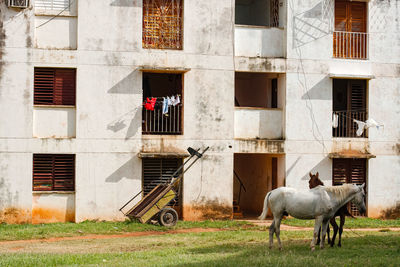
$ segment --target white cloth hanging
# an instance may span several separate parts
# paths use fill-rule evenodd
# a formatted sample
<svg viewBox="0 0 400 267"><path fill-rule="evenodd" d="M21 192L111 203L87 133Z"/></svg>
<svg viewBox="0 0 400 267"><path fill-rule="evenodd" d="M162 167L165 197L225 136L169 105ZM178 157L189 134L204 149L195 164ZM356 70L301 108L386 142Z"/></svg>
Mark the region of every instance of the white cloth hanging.
<svg viewBox="0 0 400 267"><path fill-rule="evenodd" d="M354 119L352 120L356 123L357 123L358 128L356 132L357 136L361 136L363 134L364 130L369 129L367 128L376 127L379 131L380 127L384 127L384 125L382 124L377 123L374 119L371 118L365 121L365 122Z"/></svg>
<svg viewBox="0 0 400 267"><path fill-rule="evenodd" d="M332 126L333 128L337 128L338 126L338 114L334 113L333 112L332 121Z"/></svg>

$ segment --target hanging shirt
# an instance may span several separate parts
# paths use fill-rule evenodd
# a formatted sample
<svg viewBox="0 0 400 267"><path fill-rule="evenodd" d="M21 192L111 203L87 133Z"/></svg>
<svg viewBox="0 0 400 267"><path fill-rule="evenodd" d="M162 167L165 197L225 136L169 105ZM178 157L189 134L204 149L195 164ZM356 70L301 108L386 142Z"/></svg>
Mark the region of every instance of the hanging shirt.
<svg viewBox="0 0 400 267"><path fill-rule="evenodd" d="M176 99L173 95L171 98L171 104L174 106L178 105L180 103L180 99L178 94L176 97Z"/></svg>
<svg viewBox="0 0 400 267"><path fill-rule="evenodd" d="M147 98L145 103L144 106L146 110L154 111L154 109L157 98L150 98L152 99Z"/></svg>

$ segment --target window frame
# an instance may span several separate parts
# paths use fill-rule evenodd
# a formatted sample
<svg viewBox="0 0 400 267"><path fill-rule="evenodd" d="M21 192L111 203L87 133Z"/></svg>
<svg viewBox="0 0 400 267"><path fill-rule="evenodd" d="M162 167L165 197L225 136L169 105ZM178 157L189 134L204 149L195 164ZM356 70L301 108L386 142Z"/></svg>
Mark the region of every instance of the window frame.
<svg viewBox="0 0 400 267"><path fill-rule="evenodd" d="M76 154L58 154L38 153L34 153L32 157L32 192L75 192L76 180ZM64 186L64 190L61 186L56 186L57 180L70 180L69 183L72 183L72 186ZM40 184L40 182L47 181L51 180L51 186L47 187Z"/></svg>

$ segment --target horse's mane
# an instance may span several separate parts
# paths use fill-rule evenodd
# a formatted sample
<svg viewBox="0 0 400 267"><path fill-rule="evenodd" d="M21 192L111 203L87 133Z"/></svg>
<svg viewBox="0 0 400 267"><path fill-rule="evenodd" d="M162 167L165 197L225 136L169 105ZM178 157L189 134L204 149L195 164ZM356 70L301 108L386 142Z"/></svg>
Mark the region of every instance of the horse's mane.
<svg viewBox="0 0 400 267"><path fill-rule="evenodd" d="M325 186L325 190L330 193L331 193L337 197L340 202L344 200L349 194L353 189L354 191L354 185L352 184L344 184L340 186Z"/></svg>

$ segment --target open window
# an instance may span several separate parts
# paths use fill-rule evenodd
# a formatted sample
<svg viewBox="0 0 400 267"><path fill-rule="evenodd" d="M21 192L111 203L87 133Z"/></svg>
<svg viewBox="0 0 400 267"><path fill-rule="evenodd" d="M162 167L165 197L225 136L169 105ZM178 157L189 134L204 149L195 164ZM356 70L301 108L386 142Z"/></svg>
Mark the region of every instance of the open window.
<svg viewBox="0 0 400 267"><path fill-rule="evenodd" d="M235 0L235 24L245 25L260 26L279 27L279 0Z"/></svg>
<svg viewBox="0 0 400 267"><path fill-rule="evenodd" d="M235 72L235 106L238 107L268 108L278 108L278 76L275 74L255 73L239 72Z"/></svg>
<svg viewBox="0 0 400 267"><path fill-rule="evenodd" d="M333 79L333 119L336 123L333 123L333 137L367 137L367 133L364 131L357 133L358 127L357 121L365 122L368 118L367 107L367 91L366 89L367 81L365 80L347 79Z"/></svg>
<svg viewBox="0 0 400 267"><path fill-rule="evenodd" d="M142 130L143 135L144 134L178 135L182 134L183 124L183 92L182 88L183 82L183 73L159 73L143 72L143 99Z"/></svg>

